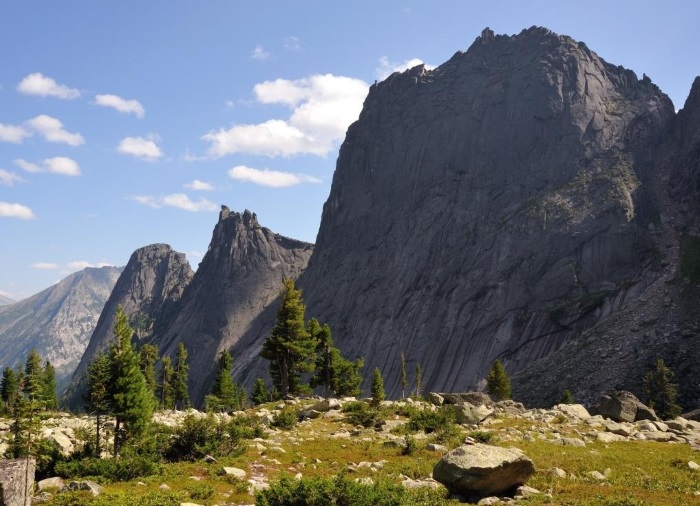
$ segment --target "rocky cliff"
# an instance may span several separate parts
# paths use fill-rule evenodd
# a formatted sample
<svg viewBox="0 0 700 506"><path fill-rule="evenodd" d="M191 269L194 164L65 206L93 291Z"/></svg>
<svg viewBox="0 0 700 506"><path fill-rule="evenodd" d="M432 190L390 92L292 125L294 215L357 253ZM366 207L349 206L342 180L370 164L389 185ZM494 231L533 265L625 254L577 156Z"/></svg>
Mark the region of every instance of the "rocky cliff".
<svg viewBox="0 0 700 506"><path fill-rule="evenodd" d="M24 361L29 350L35 348L44 359L50 360L56 370L57 379L60 385L72 374L85 350L106 301L121 272L121 268L111 267L88 268L70 275L51 287L33 296L11 305L0 307L0 365L13 367L19 362Z"/></svg>
<svg viewBox="0 0 700 506"><path fill-rule="evenodd" d="M67 395L70 404L76 406L80 405L79 392L79 384L94 356L107 347L114 337L113 331L117 307L121 305L129 316L138 338L142 340L148 339L163 325L173 318L175 306L193 276L193 272L184 254L175 251L167 244L154 244L138 249L133 253L111 292L89 341L88 345L73 375L72 382Z"/></svg>
<svg viewBox="0 0 700 506"><path fill-rule="evenodd" d="M365 355L367 371L380 367L389 393L399 394L399 354L405 352L410 365L421 363L424 389L459 391L478 387L493 360L500 357L511 373L522 370L634 301L663 274L659 246L648 230L659 215L650 186L654 176L654 151L667 135L675 117L672 103L649 79L604 61L584 44L541 28L532 28L514 36L502 36L485 29L466 52L459 52L433 71L419 66L372 86L358 121L350 127L341 149L313 255L298 284L305 290L308 313L332 324L337 344L349 355Z"/></svg>
<svg viewBox="0 0 700 506"><path fill-rule="evenodd" d="M260 225L255 214L248 211L241 213L232 212L223 205L218 222L214 229L210 245L192 281L185 291L175 316L154 340L159 346L162 354L174 356L179 342L184 342L189 352L190 370L190 389L193 402L200 403L209 390L215 369L213 365L219 352L225 349L231 349L237 370L261 371L261 363L257 356L261 342L274 324L276 315L276 301L279 297L284 278L297 278L306 265L314 247L310 244L281 236ZM248 372L254 380L253 372Z"/></svg>

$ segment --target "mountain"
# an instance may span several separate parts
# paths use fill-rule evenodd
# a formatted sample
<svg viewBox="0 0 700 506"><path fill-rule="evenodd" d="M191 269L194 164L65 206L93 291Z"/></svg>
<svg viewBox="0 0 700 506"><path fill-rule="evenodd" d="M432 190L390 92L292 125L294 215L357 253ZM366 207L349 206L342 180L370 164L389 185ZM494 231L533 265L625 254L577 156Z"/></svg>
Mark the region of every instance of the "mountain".
<svg viewBox="0 0 700 506"><path fill-rule="evenodd" d="M66 395L67 403L76 408L80 403L81 382L89 364L97 353L105 349L114 337L114 326L117 307L121 305L124 310L130 317L130 322L139 339L147 339L173 317L174 308L194 274L184 254L174 251L168 244L154 244L135 250L115 284L93 331L86 349L73 375L72 380Z"/></svg>
<svg viewBox="0 0 700 506"><path fill-rule="evenodd" d="M400 352L406 352L410 370L418 363L422 365L425 390L460 391L481 387L491 362L499 357L513 375L571 342L580 342L580 336L643 297L674 271L676 265L666 246L660 194L659 153L674 127L674 104L645 76L640 80L632 71L607 63L584 44L542 28L530 28L514 36L496 35L487 28L468 49L431 71L421 65L372 86L358 121L350 127L341 148L312 259L298 283L304 290L308 313L330 323L337 343L348 355L365 355L367 372L380 367L388 394L399 395ZM563 390L588 391L590 370L578 371L573 364L562 377L544 367L532 376L560 395ZM640 367L650 367L654 359L646 356L638 365L633 354L611 362L610 373L626 377ZM668 348L675 346L676 337L663 338ZM678 378L699 388L687 375ZM594 354L585 360L593 365L599 358ZM541 402L534 394L527 401ZM610 385L596 384L598 391Z"/></svg>
<svg viewBox="0 0 700 506"><path fill-rule="evenodd" d="M14 367L19 362L23 362L29 349L35 348L44 359L48 359L55 368L59 386L71 375L82 355L107 299L122 269L114 267L101 268L88 268L70 275L51 287L35 295L14 304L0 307L0 365Z"/></svg>
<svg viewBox="0 0 700 506"><path fill-rule="evenodd" d="M13 299L0 295L0 306L15 304L13 303L17 302L13 300Z"/></svg>
<svg viewBox="0 0 700 506"><path fill-rule="evenodd" d="M261 342L275 323L277 305L284 278L296 279L306 266L313 249L311 244L281 236L260 225L255 214L247 210L242 213L232 212L223 205L215 227L209 248L191 282L186 289L174 317L154 339L163 355L175 356L179 342L184 342L189 353L190 371L190 387L193 403L201 403L213 380L214 369L213 365L220 351L230 348L237 369L251 366L260 368L261 361L257 358Z"/></svg>

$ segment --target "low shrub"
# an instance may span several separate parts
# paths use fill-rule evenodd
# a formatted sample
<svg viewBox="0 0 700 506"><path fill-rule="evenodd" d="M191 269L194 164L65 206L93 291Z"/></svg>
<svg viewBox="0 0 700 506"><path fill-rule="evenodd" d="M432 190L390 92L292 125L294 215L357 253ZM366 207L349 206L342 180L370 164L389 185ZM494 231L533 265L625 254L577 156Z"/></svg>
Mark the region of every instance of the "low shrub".
<svg viewBox="0 0 700 506"><path fill-rule="evenodd" d="M196 484L188 485L185 489L191 499L204 501L214 496L215 490L213 486L209 484L205 483L198 483Z"/></svg>
<svg viewBox="0 0 700 506"><path fill-rule="evenodd" d="M219 421L212 415L201 417L188 415L176 430L165 453L166 459L172 462L185 460L190 461L198 460L206 455L221 456L238 456L245 452L246 447L242 442L242 430L235 420L227 422Z"/></svg>
<svg viewBox="0 0 700 506"><path fill-rule="evenodd" d="M286 406L276 415L273 420L271 425L274 427L288 430L295 426L298 423L299 415L297 410L288 406Z"/></svg>
<svg viewBox="0 0 700 506"><path fill-rule="evenodd" d="M381 426L386 420L385 414L380 410L370 407L367 403L361 402L352 402L343 407L343 411L346 415L347 421L353 425L359 425L368 428Z"/></svg>
<svg viewBox="0 0 700 506"><path fill-rule="evenodd" d="M410 415L409 420L406 425L407 429L415 432L422 431L429 433L445 430L454 425L456 420L455 412L453 406L444 406L435 411L426 409L420 410L416 410Z"/></svg>
<svg viewBox="0 0 700 506"><path fill-rule="evenodd" d="M480 430L476 430L468 433L467 436L473 439L477 442L485 444L490 444L494 443L496 438L492 432Z"/></svg>
<svg viewBox="0 0 700 506"><path fill-rule="evenodd" d="M55 475L68 479L83 478L91 478L98 482L118 482L156 475L161 473L163 467L158 463L141 456L124 456L114 459L84 458L55 463Z"/></svg>

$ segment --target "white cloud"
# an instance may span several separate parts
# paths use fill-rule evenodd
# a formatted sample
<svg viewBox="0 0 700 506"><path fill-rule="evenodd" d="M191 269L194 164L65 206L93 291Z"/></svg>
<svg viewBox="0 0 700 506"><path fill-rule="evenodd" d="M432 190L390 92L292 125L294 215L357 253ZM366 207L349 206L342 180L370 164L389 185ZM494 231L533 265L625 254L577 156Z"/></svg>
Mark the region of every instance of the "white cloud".
<svg viewBox="0 0 700 506"><path fill-rule="evenodd" d="M80 176L80 171L78 163L72 159L67 157L54 157L50 158L44 159L41 166L37 164L21 159L14 160L15 164L24 170L31 173L40 173L47 172L67 176Z"/></svg>
<svg viewBox="0 0 700 506"><path fill-rule="evenodd" d="M4 290L0 290L0 296L8 298L14 300L15 300L18 298L12 293Z"/></svg>
<svg viewBox="0 0 700 506"><path fill-rule="evenodd" d="M234 179L245 182L249 182L260 185L279 188L292 186L304 183L322 183L320 179L304 174L284 172L267 169L257 169L244 166L237 166L232 168L228 172L229 176Z"/></svg>
<svg viewBox="0 0 700 506"><path fill-rule="evenodd" d="M26 76L17 86L17 90L21 93L29 95L48 96L56 97L62 99L74 99L80 97L81 93L78 89L70 88L64 85L58 84L53 78L47 77L40 73L33 73Z"/></svg>
<svg viewBox="0 0 700 506"><path fill-rule="evenodd" d="M392 62L385 55L379 58L379 65L375 70L375 75L378 80L383 80L395 72L401 72L419 65L424 64L427 70L431 70L436 67L425 63L421 59L413 58L400 63Z"/></svg>
<svg viewBox="0 0 700 506"><path fill-rule="evenodd" d="M40 262L32 264L29 267L33 269L42 270L54 270L58 268L58 266L56 263L46 262Z"/></svg>
<svg viewBox="0 0 700 506"><path fill-rule="evenodd" d="M358 79L328 74L293 80L278 79L257 84L253 89L258 102L265 104L282 104L292 109L289 119L271 119L259 124L244 124L208 133L201 138L211 144L207 152L209 156L215 158L234 153L245 153L273 157L306 154L325 156L343 139L348 126L357 119L368 90L368 84Z"/></svg>
<svg viewBox="0 0 700 506"><path fill-rule="evenodd" d="M254 49L251 54L251 58L262 61L270 58L271 54L264 49L261 45L257 45Z"/></svg>
<svg viewBox="0 0 700 506"><path fill-rule="evenodd" d="M79 261L74 261L70 262L66 265L67 269L71 271L76 271L84 269L88 267L94 267L96 266L91 263L83 260L77 260Z"/></svg>
<svg viewBox="0 0 700 506"><path fill-rule="evenodd" d="M15 173L0 168L0 185L12 186L16 183L26 182L22 177Z"/></svg>
<svg viewBox="0 0 700 506"><path fill-rule="evenodd" d="M206 182L195 179L192 182L184 184L185 188L196 191L211 191L215 189L214 185L208 182Z"/></svg>
<svg viewBox="0 0 700 506"><path fill-rule="evenodd" d="M12 217L26 220L35 218L33 211L29 207L16 203L12 203L4 202L0 201L0 217Z"/></svg>
<svg viewBox="0 0 700 506"><path fill-rule="evenodd" d="M8 125L0 123L0 141L10 143L21 144L25 138L30 137L32 134L22 127L14 125Z"/></svg>
<svg viewBox="0 0 700 506"><path fill-rule="evenodd" d="M196 201L191 200L186 194L173 194L160 197L144 195L139 195L131 197L131 199L141 204L158 209L165 207L173 207L193 212L208 211L216 211L219 207L211 202L203 198Z"/></svg>
<svg viewBox="0 0 700 506"><path fill-rule="evenodd" d="M68 176L80 176L80 171L78 163L71 159L66 157L55 157L53 158L45 159L43 162L47 168L48 172Z"/></svg>
<svg viewBox="0 0 700 506"><path fill-rule="evenodd" d="M133 114L142 119L145 115L145 111L141 103L134 99L128 100L113 94L102 94L95 97L95 104L101 106L113 108L121 113L129 114Z"/></svg>
<svg viewBox="0 0 700 506"><path fill-rule="evenodd" d="M283 39L283 46L286 50L293 51L297 51L301 50L301 42L299 38L295 36L291 36Z"/></svg>
<svg viewBox="0 0 700 506"><path fill-rule="evenodd" d="M141 137L126 137L118 144L117 151L120 153L151 161L155 160L163 156L163 153L156 143L154 139L150 139Z"/></svg>
<svg viewBox="0 0 700 506"><path fill-rule="evenodd" d="M61 121L48 115L41 115L29 120L25 124L32 130L44 137L45 140L56 143L64 143L73 146L78 146L84 144L84 139L80 133L70 133L65 130Z"/></svg>

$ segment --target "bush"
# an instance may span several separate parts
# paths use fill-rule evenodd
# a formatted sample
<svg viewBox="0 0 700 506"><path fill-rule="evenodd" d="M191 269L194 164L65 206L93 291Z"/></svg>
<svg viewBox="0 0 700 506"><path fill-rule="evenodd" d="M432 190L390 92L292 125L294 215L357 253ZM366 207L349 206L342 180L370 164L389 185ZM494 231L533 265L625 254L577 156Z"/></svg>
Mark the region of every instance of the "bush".
<svg viewBox="0 0 700 506"><path fill-rule="evenodd" d="M477 442L485 444L491 444L495 442L495 437L492 432L480 430L469 432L467 436L472 438Z"/></svg>
<svg viewBox="0 0 700 506"><path fill-rule="evenodd" d="M183 421L182 425L177 428L168 448L165 453L166 459L172 462L184 460L193 461L202 458L206 455L221 456L239 456L246 450L241 441L241 435L242 431L236 421L222 422L216 420L212 414L202 417L187 415Z"/></svg>
<svg viewBox="0 0 700 506"><path fill-rule="evenodd" d="M367 404L363 402L352 402L343 407L343 412L346 413L346 420L353 425L360 425L366 428L377 427L382 425L386 419L384 413L371 407Z"/></svg>
<svg viewBox="0 0 700 506"><path fill-rule="evenodd" d="M198 483L196 484L188 485L185 489L191 499L196 500L206 500L214 496L215 491L213 486L209 484L205 483Z"/></svg>
<svg viewBox="0 0 700 506"><path fill-rule="evenodd" d="M132 506L137 503L140 506L179 506L184 498L179 494L172 492L166 492L162 491L152 492L142 496L135 497L132 491L127 492L104 493L94 498L87 499L85 492L60 493L53 498L51 504L55 506L84 506L88 504L91 506Z"/></svg>
<svg viewBox="0 0 700 506"><path fill-rule="evenodd" d="M66 479L85 478L91 478L100 483L126 481L161 474L162 466L158 463L141 456L123 456L119 458L105 459L89 458L56 463L55 470L56 475Z"/></svg>
<svg viewBox="0 0 700 506"><path fill-rule="evenodd" d="M447 430L450 426L454 425L456 418L454 407L450 406L444 406L435 411L426 409L413 411L410 415L409 420L407 424L407 428L415 432L422 431L429 433Z"/></svg>
<svg viewBox="0 0 700 506"><path fill-rule="evenodd" d="M299 416L297 410L290 407L285 407L275 416L271 426L283 429L290 429L295 426L298 422Z"/></svg>
<svg viewBox="0 0 700 506"><path fill-rule="evenodd" d="M418 444L415 439L410 435L406 435L404 438L405 442L405 446L402 447L401 454L404 456L409 456L414 454L419 448Z"/></svg>

